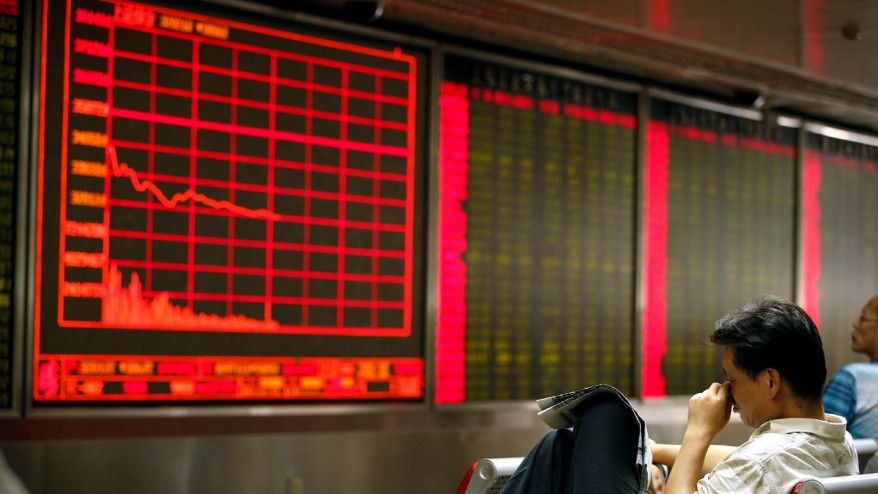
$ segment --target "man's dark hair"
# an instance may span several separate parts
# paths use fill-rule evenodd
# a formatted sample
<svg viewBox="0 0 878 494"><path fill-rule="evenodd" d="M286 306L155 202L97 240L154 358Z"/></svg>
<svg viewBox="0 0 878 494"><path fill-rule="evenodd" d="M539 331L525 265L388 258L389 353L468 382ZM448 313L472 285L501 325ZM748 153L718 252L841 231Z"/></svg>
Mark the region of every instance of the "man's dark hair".
<svg viewBox="0 0 878 494"><path fill-rule="evenodd" d="M807 399L820 399L827 373L821 337L815 324L805 311L792 302L774 296L764 296L753 300L738 309L731 311L716 322L715 329L710 338L710 342L733 347L733 364L754 379L766 368L775 368L790 386L795 395Z"/></svg>

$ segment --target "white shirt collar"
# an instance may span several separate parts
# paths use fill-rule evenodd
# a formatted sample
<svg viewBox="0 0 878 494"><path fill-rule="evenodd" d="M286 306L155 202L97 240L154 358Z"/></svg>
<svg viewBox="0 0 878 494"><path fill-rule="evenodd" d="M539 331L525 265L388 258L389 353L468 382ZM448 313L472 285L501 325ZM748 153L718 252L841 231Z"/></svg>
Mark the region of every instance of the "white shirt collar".
<svg viewBox="0 0 878 494"><path fill-rule="evenodd" d="M810 433L831 440L843 441L845 436L846 428L846 419L837 415L829 414L825 414L827 420L821 420L805 418L788 418L771 420L766 422L756 429L751 436L751 439L763 434L771 432L781 434L785 434L799 432Z"/></svg>

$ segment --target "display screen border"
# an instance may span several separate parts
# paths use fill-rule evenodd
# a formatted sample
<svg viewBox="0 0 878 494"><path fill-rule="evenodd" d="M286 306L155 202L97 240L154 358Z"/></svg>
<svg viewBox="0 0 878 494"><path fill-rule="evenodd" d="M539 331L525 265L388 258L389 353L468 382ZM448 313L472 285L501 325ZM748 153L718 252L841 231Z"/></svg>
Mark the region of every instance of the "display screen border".
<svg viewBox="0 0 878 494"><path fill-rule="evenodd" d="M36 277L35 272L36 232L30 225L36 225L36 199L38 195L37 168L35 163L27 172L27 185L18 201L28 210L29 218L20 228L27 232L27 239L16 238L27 246L17 252L18 268L28 274L17 278L16 283L27 285L19 293L26 294L26 317L21 317L21 331L28 334L27 344L23 345L21 363L23 378L15 380L20 387L17 393L23 405L16 416L43 417L128 417L316 415L358 413L386 410L388 406L401 410L421 410L429 406L428 389L425 385L419 398L284 400L201 400L183 401L169 400L133 401L73 401L49 403L33 400L35 343L33 337ZM426 383L428 368L424 314L426 285L422 279L425 263L423 243L426 236L425 219L430 209L426 193L429 152L429 72L432 61L431 50L435 43L423 39L315 16L305 13L288 11L252 2L229 2L225 0L207 0L197 5L182 6L158 0L132 0L140 3L261 26L276 28L283 25L300 26L312 36L335 40L342 39L349 44L359 40L366 46L399 45L418 60L415 77L418 87L415 94L413 192L414 221L412 281L411 328L420 340L419 358L422 362L422 382ZM34 27L34 48L25 59L34 65L32 78L23 88L28 104L22 104L22 118L27 119L33 116L27 137L27 150L34 158L40 154L40 121L42 117L40 86L42 79L39 62L43 32L44 5L55 0L39 0L31 9L32 20L27 24Z"/></svg>

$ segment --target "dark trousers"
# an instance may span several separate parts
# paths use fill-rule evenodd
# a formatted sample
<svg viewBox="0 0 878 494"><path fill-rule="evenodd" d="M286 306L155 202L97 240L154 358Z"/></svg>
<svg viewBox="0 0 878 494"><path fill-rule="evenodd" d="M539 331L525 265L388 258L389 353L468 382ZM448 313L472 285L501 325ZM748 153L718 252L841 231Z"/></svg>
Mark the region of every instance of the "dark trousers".
<svg viewBox="0 0 878 494"><path fill-rule="evenodd" d="M530 451L504 487L500 494L546 494L625 493L640 494L638 469L636 463L639 441L639 430L633 410L617 396L607 393L594 396L582 404L582 409L577 411L578 418L572 429L554 429L548 432Z"/></svg>

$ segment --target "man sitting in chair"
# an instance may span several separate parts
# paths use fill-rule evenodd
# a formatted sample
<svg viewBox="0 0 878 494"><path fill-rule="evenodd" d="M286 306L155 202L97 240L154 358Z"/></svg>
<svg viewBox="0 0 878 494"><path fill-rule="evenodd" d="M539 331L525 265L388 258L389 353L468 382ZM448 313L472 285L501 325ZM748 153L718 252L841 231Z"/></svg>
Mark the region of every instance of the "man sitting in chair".
<svg viewBox="0 0 878 494"><path fill-rule="evenodd" d="M651 444L653 461L673 467L663 493L769 493L788 494L801 479L859 474L857 455L844 418L824 413L821 395L827 372L821 338L812 320L801 308L790 302L765 296L731 312L718 321L709 341L724 346L722 365L728 381L715 384L690 398L687 425L681 445ZM729 421L731 410L739 413L743 422L757 429L740 447L710 446L711 442Z"/></svg>
<svg viewBox="0 0 878 494"><path fill-rule="evenodd" d="M824 413L821 395L827 372L821 338L812 320L802 309L789 301L763 296L720 318L709 340L724 347L723 366L728 382L716 383L690 399L687 426L681 445L656 444L643 435L642 420L619 391L594 393L567 412L573 427L550 430L529 452L503 487L501 494L582 493L640 494L647 489L650 462L672 467L662 494L721 493L789 494L797 483L806 479L859 474L857 454L844 418ZM740 414L744 423L757 429L747 442L738 447L709 445L728 422L732 409ZM661 482L652 481L652 492L662 491ZM586 389L605 388L616 389L606 385L597 385Z"/></svg>

